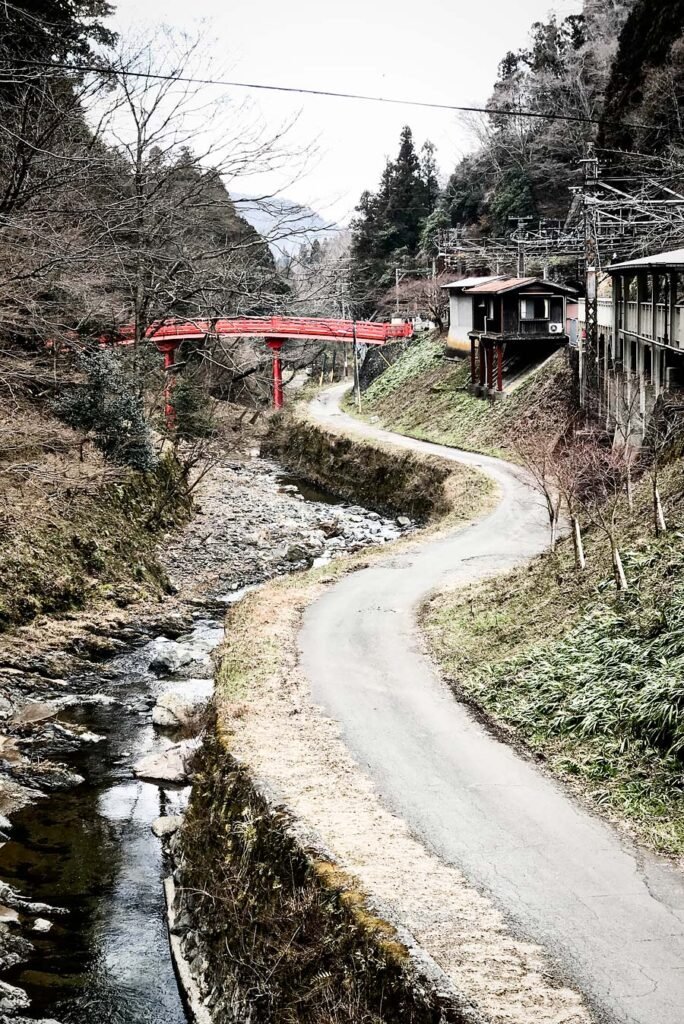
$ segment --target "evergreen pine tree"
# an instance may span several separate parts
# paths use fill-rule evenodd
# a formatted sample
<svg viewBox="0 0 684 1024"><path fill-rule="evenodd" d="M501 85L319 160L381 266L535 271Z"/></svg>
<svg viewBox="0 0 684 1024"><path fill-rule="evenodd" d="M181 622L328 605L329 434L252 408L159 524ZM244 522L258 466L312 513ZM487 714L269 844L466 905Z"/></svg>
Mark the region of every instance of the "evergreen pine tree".
<svg viewBox="0 0 684 1024"><path fill-rule="evenodd" d="M364 192L357 208L357 216L352 223L351 264L350 281L358 313L365 315L373 311L379 293L386 289L394 278L395 267L411 268L419 255L425 222L436 208L439 192L434 146L429 142L425 144L419 156L415 148L411 129L406 125L401 132L399 152L396 161L387 161L377 193Z"/></svg>

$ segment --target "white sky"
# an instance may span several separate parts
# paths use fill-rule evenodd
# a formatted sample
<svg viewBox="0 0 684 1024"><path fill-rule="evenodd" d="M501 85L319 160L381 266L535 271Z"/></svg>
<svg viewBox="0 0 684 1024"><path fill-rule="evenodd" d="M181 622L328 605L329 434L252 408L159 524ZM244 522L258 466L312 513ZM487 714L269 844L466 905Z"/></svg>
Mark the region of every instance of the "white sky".
<svg viewBox="0 0 684 1024"><path fill-rule="evenodd" d="M449 103L482 105L490 95L498 63L506 51L524 46L532 22L545 18L551 9L563 16L581 11L582 0L340 0L335 4L318 0L112 0L118 6L113 26L124 35L158 23L193 30L202 19L209 36L208 49L214 62L211 71L236 80ZM336 99L250 92L251 109L272 129L300 115L288 138L294 149L316 142L317 154L301 177L293 183L285 171L247 177L232 186L238 191L251 194L282 189L284 195L314 208L326 218L345 224L364 188L376 188L387 156L395 157L402 125L411 124L418 147L428 137L437 145L440 168L446 177L462 154L475 145L464 126L453 113ZM241 89L230 91L240 103L246 95Z"/></svg>

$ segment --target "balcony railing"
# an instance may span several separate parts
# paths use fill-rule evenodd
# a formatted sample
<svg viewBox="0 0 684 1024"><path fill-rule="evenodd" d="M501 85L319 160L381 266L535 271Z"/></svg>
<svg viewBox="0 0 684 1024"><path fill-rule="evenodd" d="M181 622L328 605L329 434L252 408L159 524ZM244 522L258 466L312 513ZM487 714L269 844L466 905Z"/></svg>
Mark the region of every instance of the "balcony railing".
<svg viewBox="0 0 684 1024"><path fill-rule="evenodd" d="M658 303L655 308L655 336L654 332L654 306L650 303L627 302L620 310L619 320L620 328L626 332L633 334L647 340L654 340L660 343L665 343L667 333L667 344L676 348L684 347L684 307L676 306L673 312L673 319L671 325L668 304Z"/></svg>
<svg viewBox="0 0 684 1024"><path fill-rule="evenodd" d="M625 329L630 332L637 332L638 324L638 316L639 304L636 302L627 302L626 306Z"/></svg>

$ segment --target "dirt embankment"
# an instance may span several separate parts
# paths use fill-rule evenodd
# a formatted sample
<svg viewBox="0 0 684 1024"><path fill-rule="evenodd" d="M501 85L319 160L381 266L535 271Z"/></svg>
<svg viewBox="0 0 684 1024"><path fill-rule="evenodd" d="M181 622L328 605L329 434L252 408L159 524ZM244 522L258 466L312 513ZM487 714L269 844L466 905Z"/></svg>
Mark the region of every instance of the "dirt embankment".
<svg viewBox="0 0 684 1024"><path fill-rule="evenodd" d="M145 598L158 597L168 591L168 580L155 552L160 534L189 518L191 501L186 497L178 465L170 455L162 459L154 471L146 473L123 472L117 481L97 488L90 494L76 496L64 506L51 509L49 502L12 525L0 539L0 631L29 622L42 614L57 615L97 605L123 608Z"/></svg>
<svg viewBox="0 0 684 1024"><path fill-rule="evenodd" d="M274 417L261 449L276 458L298 475L321 487L334 490L341 497L374 509L405 515L423 521L436 519L458 511L469 518L492 491L486 478L464 467L454 467L437 458L425 457L329 431L310 421L300 410Z"/></svg>
<svg viewBox="0 0 684 1024"><path fill-rule="evenodd" d="M304 1022L483 1021L513 1024L585 1024L590 1020L577 994L553 983L540 949L515 939L494 907L411 835L406 825L383 808L369 780L348 753L334 725L312 704L308 683L298 665L297 639L303 611L341 576L387 555L377 550L266 585L230 611L216 682L217 725L201 764L183 837L180 919L186 912L185 951L200 973L203 990L218 1019L235 1019L248 1004L254 1022ZM294 421L296 469L330 485L338 458L349 468L345 486L358 477L367 495L373 494L378 471L402 474L398 493L411 496L421 480L432 498L423 505L424 516L447 510L462 521L477 515L492 493L472 470L454 465L452 474L437 460L405 457ZM279 451L287 451L287 428L281 421Z"/></svg>

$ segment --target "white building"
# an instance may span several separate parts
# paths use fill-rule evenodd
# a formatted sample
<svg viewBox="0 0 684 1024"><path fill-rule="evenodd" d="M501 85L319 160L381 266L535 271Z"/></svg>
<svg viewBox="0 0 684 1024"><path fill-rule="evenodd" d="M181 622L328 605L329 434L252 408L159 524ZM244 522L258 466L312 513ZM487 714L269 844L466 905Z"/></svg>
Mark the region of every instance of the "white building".
<svg viewBox="0 0 684 1024"><path fill-rule="evenodd" d="M450 318L447 348L465 356L470 354L471 348L470 333L473 329L473 302L472 295L465 295L466 289L482 285L502 279L502 275L475 277L459 279L442 287L449 293L450 311Z"/></svg>

